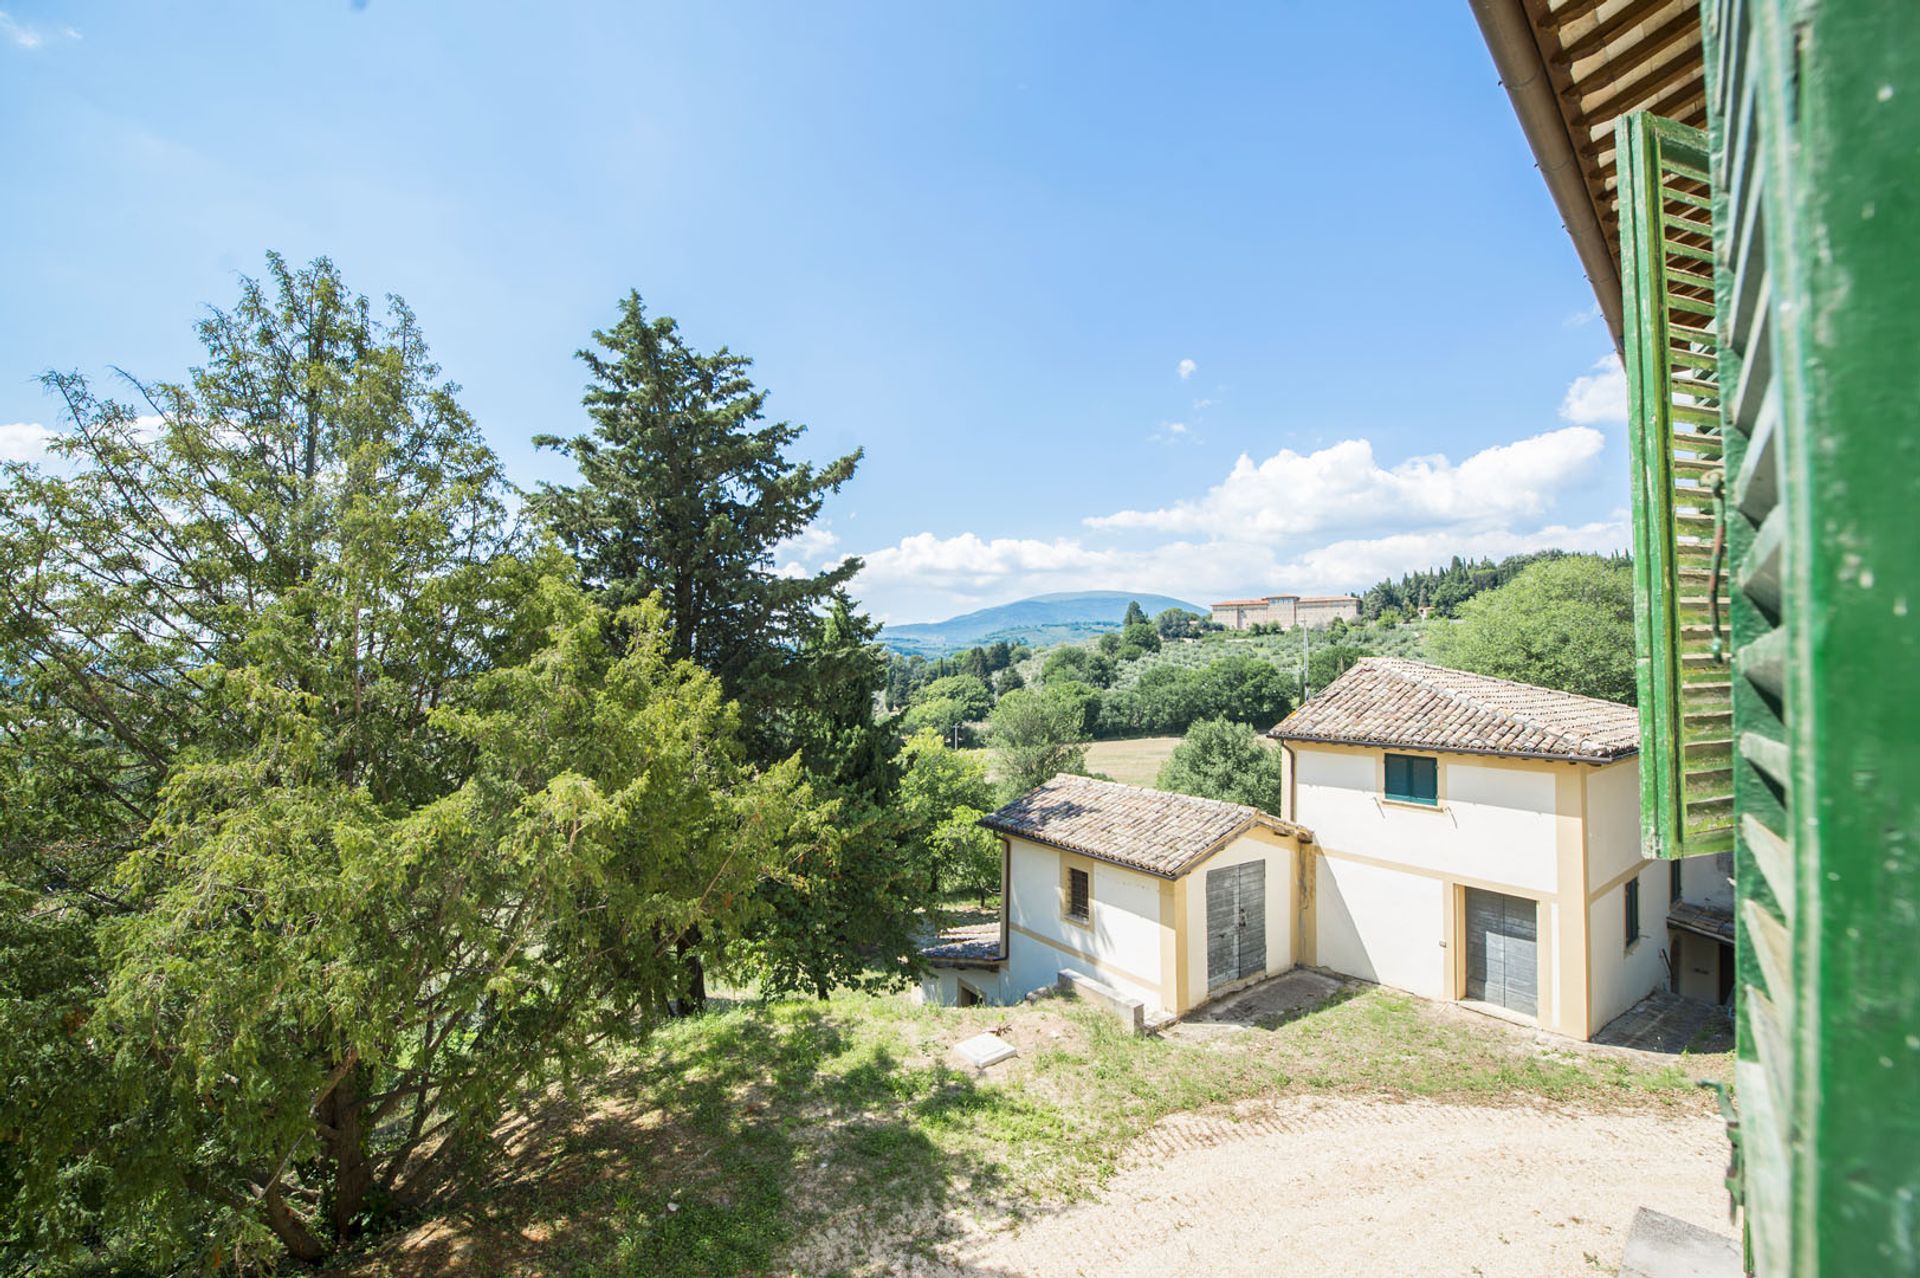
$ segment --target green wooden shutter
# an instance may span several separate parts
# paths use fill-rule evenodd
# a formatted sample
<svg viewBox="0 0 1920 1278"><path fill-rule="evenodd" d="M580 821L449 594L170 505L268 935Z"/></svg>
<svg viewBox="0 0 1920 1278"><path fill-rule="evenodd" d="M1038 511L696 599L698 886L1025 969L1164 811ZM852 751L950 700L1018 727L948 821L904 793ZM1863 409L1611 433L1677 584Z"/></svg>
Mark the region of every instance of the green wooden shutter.
<svg viewBox="0 0 1920 1278"><path fill-rule="evenodd" d="M1636 670L1642 734L1641 767L1643 852L1667 857L1725 852L1733 843L1732 703L1728 622L1729 568L1720 536L1726 475L1721 424L1709 166L1705 133L1661 118L1638 113L1620 118L1617 128L1626 368L1629 382L1633 479Z"/></svg>
<svg viewBox="0 0 1920 1278"><path fill-rule="evenodd" d="M1703 15L1712 158L1728 546L1738 585L1731 601L1738 997L1736 1186L1745 1208L1752 1271L1763 1276L1920 1273L1920 796L1912 778L1920 768L1920 630L1910 612L1920 598L1920 387L1920 205L1910 194L1920 117L1920 30L1907 6L1767 0L1708 0Z"/></svg>

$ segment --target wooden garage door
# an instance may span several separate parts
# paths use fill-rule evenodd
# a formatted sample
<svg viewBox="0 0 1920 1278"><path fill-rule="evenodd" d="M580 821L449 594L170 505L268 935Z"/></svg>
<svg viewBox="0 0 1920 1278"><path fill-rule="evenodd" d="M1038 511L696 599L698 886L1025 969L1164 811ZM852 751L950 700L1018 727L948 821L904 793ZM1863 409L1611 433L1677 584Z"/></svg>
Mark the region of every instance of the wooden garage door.
<svg viewBox="0 0 1920 1278"><path fill-rule="evenodd" d="M1537 905L1532 900L1471 888L1466 889L1467 998L1495 1004L1530 1016L1537 1013Z"/></svg>
<svg viewBox="0 0 1920 1278"><path fill-rule="evenodd" d="M1208 989L1264 973L1266 966L1265 861L1253 861L1206 871L1206 901L1208 940Z"/></svg>

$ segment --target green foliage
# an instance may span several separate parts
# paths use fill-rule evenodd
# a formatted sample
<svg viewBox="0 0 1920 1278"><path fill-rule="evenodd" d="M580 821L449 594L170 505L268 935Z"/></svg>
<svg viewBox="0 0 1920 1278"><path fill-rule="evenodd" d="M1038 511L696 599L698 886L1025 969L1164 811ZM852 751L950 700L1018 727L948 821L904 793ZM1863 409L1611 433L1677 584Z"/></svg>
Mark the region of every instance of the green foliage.
<svg viewBox="0 0 1920 1278"><path fill-rule="evenodd" d="M497 467L399 302L382 324L324 260L297 272L270 258L270 287L245 280L239 306L200 325L208 359L187 384L142 389L157 432L71 374L48 378L69 405L65 476L9 466L0 477L0 933L0 1076L0 1247L46 1259L84 1250L140 1268L270 1266L281 1252L316 1260L392 1201L416 1193L438 1138L486 1130L521 1088L584 1068L601 1041L642 1032L683 989L676 942L704 930L710 945L743 927L753 885L788 849L818 842L828 818L790 762L756 775L718 681L674 656L674 631L653 602L613 615L587 598L558 550L529 551L507 520Z"/></svg>
<svg viewBox="0 0 1920 1278"><path fill-rule="evenodd" d="M1266 746L1253 728L1226 719L1210 718L1195 721L1160 771L1156 788L1254 806L1272 814L1280 813L1282 751Z"/></svg>
<svg viewBox="0 0 1920 1278"><path fill-rule="evenodd" d="M783 736L798 746L796 759L814 791L833 805L834 817L826 835L801 849L784 870L762 883L756 897L763 909L735 956L768 993L804 990L824 999L835 987L882 988L897 986L919 969L919 919L937 904L938 892L911 831L905 831L898 806L901 771L895 725L876 719L871 707L885 679L885 653L872 641L877 627L840 601L816 622L802 645Z"/></svg>
<svg viewBox="0 0 1920 1278"><path fill-rule="evenodd" d="M1440 618L1454 617L1468 600L1509 583L1531 565L1568 556L1569 551L1547 550L1512 555L1496 563L1489 558L1475 562L1455 556L1446 568L1405 574L1397 581L1387 578L1365 591L1360 608L1361 620L1374 620L1389 612L1399 616L1418 616L1423 606ZM1625 556L1610 557L1610 562L1627 562Z"/></svg>
<svg viewBox="0 0 1920 1278"><path fill-rule="evenodd" d="M919 705L930 701L943 700L951 701L958 707L962 721L982 720L990 713L993 703L993 696L988 686L980 677L969 674L960 674L934 680L917 691L911 705Z"/></svg>
<svg viewBox="0 0 1920 1278"><path fill-rule="evenodd" d="M1164 639L1178 639L1196 637L1210 630L1219 629L1218 625L1200 614L1177 608L1169 608L1156 615L1153 621L1157 633Z"/></svg>
<svg viewBox="0 0 1920 1278"><path fill-rule="evenodd" d="M1123 628L1118 654L1119 659L1123 661L1135 660L1148 653L1158 651L1161 645L1160 635L1151 623L1142 620L1129 623Z"/></svg>
<svg viewBox="0 0 1920 1278"><path fill-rule="evenodd" d="M1566 556L1531 565L1509 584L1466 603L1457 624L1437 629L1431 636L1431 653L1439 664L1615 701L1634 702L1632 573L1626 561L1585 556Z"/></svg>
<svg viewBox="0 0 1920 1278"><path fill-rule="evenodd" d="M1158 665L1144 672L1130 687L1108 692L1101 701L1098 730L1100 736L1133 736L1178 733L1198 719L1220 717L1265 728L1285 716L1291 705L1290 692L1295 685L1272 664L1245 653L1235 653L1200 667Z"/></svg>
<svg viewBox="0 0 1920 1278"><path fill-rule="evenodd" d="M1110 656L1097 648L1074 645L1058 647L1049 653L1042 664L1041 677L1043 683L1052 684L1058 682L1077 681L1095 688L1105 688L1113 682L1114 664Z"/></svg>
<svg viewBox="0 0 1920 1278"><path fill-rule="evenodd" d="M861 457L857 450L818 469L788 457L803 428L784 422L764 423L767 394L749 379L750 360L725 348L705 355L688 346L671 317L649 318L637 291L622 299L614 327L593 333L595 347L578 352L592 374L584 401L593 428L575 437L538 436L535 444L565 453L580 470L578 485L542 484L529 500L529 511L553 530L580 565L585 582L616 607L659 591L671 620L673 653L712 671L747 711L743 722L758 758L777 758L791 746L766 732L795 676L791 658L821 607L828 604L861 567L856 558L809 577L777 574L770 556L775 545L810 526L826 499L851 477Z"/></svg>
<svg viewBox="0 0 1920 1278"><path fill-rule="evenodd" d="M1005 794L1021 794L1059 774L1084 772L1088 736L1084 726L1084 709L1072 699L1046 691L1022 689L1010 693L994 708L988 737Z"/></svg>
<svg viewBox="0 0 1920 1278"><path fill-rule="evenodd" d="M993 806L994 792L980 760L946 747L937 735L927 732L909 738L902 752L903 774L898 804L905 838L915 845L920 863L929 868L931 888L936 894L951 886L986 894L999 888L1000 857L997 837L976 823Z"/></svg>

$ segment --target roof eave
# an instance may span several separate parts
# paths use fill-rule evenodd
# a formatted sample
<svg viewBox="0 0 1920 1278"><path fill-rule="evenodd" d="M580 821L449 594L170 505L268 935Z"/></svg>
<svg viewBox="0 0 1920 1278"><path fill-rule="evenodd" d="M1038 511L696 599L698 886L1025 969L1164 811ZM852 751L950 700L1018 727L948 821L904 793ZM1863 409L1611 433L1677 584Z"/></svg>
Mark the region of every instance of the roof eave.
<svg viewBox="0 0 1920 1278"><path fill-rule="evenodd" d="M1371 748L1417 750L1426 752L1594 764L1599 765L1617 762L1637 755L1638 747L1627 747L1618 752L1609 754L1590 754L1570 752L1527 751L1447 745L1443 746L1401 739L1353 737L1283 733L1277 725L1267 733L1268 737L1279 742L1347 746Z"/></svg>
<svg viewBox="0 0 1920 1278"><path fill-rule="evenodd" d="M1581 172L1574 141L1560 106L1531 21L1520 0L1469 0L1502 83L1594 292L1617 352L1624 352L1622 287L1611 244Z"/></svg>
<svg viewBox="0 0 1920 1278"><path fill-rule="evenodd" d="M979 819L978 824L1005 837L1021 839L1168 881L1179 879L1224 847L1258 825L1309 843L1315 841L1312 831L1262 812L1257 811L1244 821L1171 869L1151 867L1080 845L992 822L990 814Z"/></svg>

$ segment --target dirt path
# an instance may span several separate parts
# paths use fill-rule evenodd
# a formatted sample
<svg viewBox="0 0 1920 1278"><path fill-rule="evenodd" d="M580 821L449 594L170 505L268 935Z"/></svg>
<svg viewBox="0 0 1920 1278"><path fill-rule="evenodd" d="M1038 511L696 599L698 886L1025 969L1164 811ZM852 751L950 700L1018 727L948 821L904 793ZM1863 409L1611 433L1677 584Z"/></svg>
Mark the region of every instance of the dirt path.
<svg viewBox="0 0 1920 1278"><path fill-rule="evenodd" d="M1182 1274L1288 1276L1402 1274L1534 1277L1615 1272L1635 1207L1646 1205L1729 1235L1722 1185L1726 1141L1719 1121L1698 1112L1584 1114L1349 1098L1305 1098L1241 1111L1170 1118L1142 1139L1097 1201L1042 1217L1017 1232L976 1240L956 1254L962 1273L1159 1278Z"/></svg>

